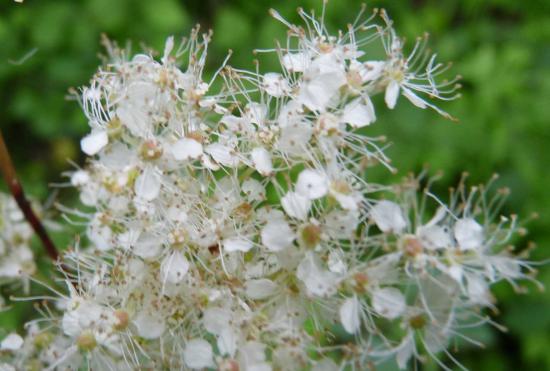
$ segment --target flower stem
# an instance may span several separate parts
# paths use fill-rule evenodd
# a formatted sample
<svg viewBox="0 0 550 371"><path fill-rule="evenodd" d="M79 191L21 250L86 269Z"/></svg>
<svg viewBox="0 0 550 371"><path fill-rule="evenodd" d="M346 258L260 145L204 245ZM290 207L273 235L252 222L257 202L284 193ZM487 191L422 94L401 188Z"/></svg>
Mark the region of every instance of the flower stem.
<svg viewBox="0 0 550 371"><path fill-rule="evenodd" d="M5 180L12 195L16 201L20 209L23 213L26 219L40 239L44 248L51 259L55 262L57 262L59 258L59 254L55 246L46 231L40 220L32 209L30 204L25 195L22 187L17 178L16 172L3 137L1 130L0 131L0 170Z"/></svg>

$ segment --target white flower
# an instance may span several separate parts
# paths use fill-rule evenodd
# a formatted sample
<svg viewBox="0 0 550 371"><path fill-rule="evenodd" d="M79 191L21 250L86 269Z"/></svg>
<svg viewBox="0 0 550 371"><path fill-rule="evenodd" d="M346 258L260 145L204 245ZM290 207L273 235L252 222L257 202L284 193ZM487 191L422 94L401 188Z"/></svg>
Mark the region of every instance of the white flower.
<svg viewBox="0 0 550 371"><path fill-rule="evenodd" d="M299 174L298 179L296 185L296 192L301 195L306 197L310 200L318 199L326 195L329 189L327 176L322 172L317 170L305 169Z"/></svg>
<svg viewBox="0 0 550 371"><path fill-rule="evenodd" d="M370 213L371 218L373 219L379 229L383 232L388 232L399 233L407 227L407 222L400 206L392 201L383 200L378 202L375 206L371 208Z"/></svg>
<svg viewBox="0 0 550 371"><path fill-rule="evenodd" d="M322 55L313 60L310 66L305 71L299 94L297 100L312 111L324 112L333 97L337 94L340 87L347 82L344 68L344 64L338 57L335 52Z"/></svg>
<svg viewBox="0 0 550 371"><path fill-rule="evenodd" d="M262 147L255 147L251 152L251 156L254 167L260 174L264 176L268 176L272 174L273 170L272 160L271 159L271 155L269 151Z"/></svg>
<svg viewBox="0 0 550 371"><path fill-rule="evenodd" d="M71 176L71 184L75 187L83 186L90 182L90 176L88 172L84 170L79 170L74 172Z"/></svg>
<svg viewBox="0 0 550 371"><path fill-rule="evenodd" d="M298 219L302 220L306 220L311 206L311 200L308 198L296 192L288 191L281 199L281 204L284 210L288 216Z"/></svg>
<svg viewBox="0 0 550 371"><path fill-rule="evenodd" d="M213 358L213 351L211 345L206 341L202 339L193 339L188 342L185 347L183 351L183 358L186 366L192 369L197 369L210 368L215 366Z"/></svg>
<svg viewBox="0 0 550 371"><path fill-rule="evenodd" d="M284 55L282 59L283 66L290 72L302 72L308 67L310 60L310 56L306 53L302 52L300 53L289 53Z"/></svg>
<svg viewBox="0 0 550 371"><path fill-rule="evenodd" d="M177 141L171 146L171 150L172 154L176 160L181 161L192 159L197 159L202 155L203 151L202 144L195 140L190 138L182 138Z"/></svg>
<svg viewBox="0 0 550 371"><path fill-rule="evenodd" d="M360 308L361 304L355 295L354 296L345 300L341 306L339 311L340 321L345 330L349 333L352 334L356 333L360 328L361 323L360 312Z"/></svg>
<svg viewBox="0 0 550 371"><path fill-rule="evenodd" d="M263 87L266 92L270 95L274 97L280 97L288 94L290 90L290 87L288 82L282 74L276 73L266 73L263 77Z"/></svg>
<svg viewBox="0 0 550 371"><path fill-rule="evenodd" d="M22 337L15 333L10 333L4 338L0 344L0 350L6 351L12 351L19 350L23 345L24 341Z"/></svg>
<svg viewBox="0 0 550 371"><path fill-rule="evenodd" d="M459 248L462 250L468 250L477 249L482 247L484 239L483 231L483 227L476 222L473 218L463 218L458 220L457 220L454 226L454 235L458 243Z"/></svg>
<svg viewBox="0 0 550 371"><path fill-rule="evenodd" d="M382 288L372 291L372 301L373 309L380 315L386 318L390 319L394 319L398 317L405 312L406 306L405 298L399 290L395 288Z"/></svg>
<svg viewBox="0 0 550 371"><path fill-rule="evenodd" d="M163 260L161 264L161 276L164 281L175 284L181 282L189 270L190 264L186 257L179 251L176 251L170 255L166 256Z"/></svg>
<svg viewBox="0 0 550 371"><path fill-rule="evenodd" d="M134 135L138 137L145 137L151 133L151 122L150 109L158 104L162 104L165 98L158 94L158 87L154 84L148 81L136 81L129 84L126 88L126 96L119 104L116 110L116 116L119 117L124 126Z"/></svg>
<svg viewBox="0 0 550 371"><path fill-rule="evenodd" d="M275 251L280 251L287 248L291 246L296 237L295 233L286 221L282 219L272 219L262 228L261 233L261 237L262 243L268 250Z"/></svg>
<svg viewBox="0 0 550 371"><path fill-rule="evenodd" d="M106 130L94 130L89 134L82 139L80 143L82 151L88 155L93 156L99 152L107 145L109 140Z"/></svg>

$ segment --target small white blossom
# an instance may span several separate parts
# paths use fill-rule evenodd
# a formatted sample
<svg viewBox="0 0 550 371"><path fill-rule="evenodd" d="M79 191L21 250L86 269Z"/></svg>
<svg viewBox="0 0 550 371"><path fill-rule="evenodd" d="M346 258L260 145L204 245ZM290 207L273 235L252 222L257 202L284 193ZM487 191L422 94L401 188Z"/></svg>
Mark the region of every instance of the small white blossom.
<svg viewBox="0 0 550 371"><path fill-rule="evenodd" d="M200 369L214 367L213 352L211 345L207 341L200 339L193 339L188 342L185 347L183 351L183 356L186 366L192 369Z"/></svg>

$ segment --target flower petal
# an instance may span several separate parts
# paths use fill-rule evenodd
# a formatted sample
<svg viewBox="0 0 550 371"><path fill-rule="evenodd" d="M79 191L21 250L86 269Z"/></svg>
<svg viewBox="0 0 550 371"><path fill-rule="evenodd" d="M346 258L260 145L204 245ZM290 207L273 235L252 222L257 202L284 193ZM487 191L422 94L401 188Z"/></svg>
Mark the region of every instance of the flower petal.
<svg viewBox="0 0 550 371"><path fill-rule="evenodd" d="M108 136L106 130L97 130L93 131L82 139L80 143L82 151L88 155L92 156L96 154L108 144Z"/></svg>

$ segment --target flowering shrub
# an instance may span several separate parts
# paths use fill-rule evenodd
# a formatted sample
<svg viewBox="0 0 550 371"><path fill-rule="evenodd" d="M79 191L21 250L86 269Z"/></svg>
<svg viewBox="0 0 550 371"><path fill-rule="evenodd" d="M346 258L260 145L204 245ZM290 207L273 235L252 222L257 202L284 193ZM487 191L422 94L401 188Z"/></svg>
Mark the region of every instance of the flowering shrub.
<svg viewBox="0 0 550 371"><path fill-rule="evenodd" d="M514 216L497 218L505 191L492 194L489 186L468 189L462 181L444 203L431 192L424 176L410 177L398 184L376 184L369 181L369 167L381 165L393 170L390 159L384 154L384 138L369 136L368 126L377 123L373 96L382 95L385 106L392 110L400 100L453 119L432 101L456 99L457 81L439 78L448 68L425 50L426 38L419 38L408 54L383 10L367 17L362 12L346 30L331 33L320 19L299 9L304 26L290 24L273 10L272 15L288 28L288 39L271 50L281 62L277 72L239 70L223 63L210 81L202 80L210 35L195 28L181 44L169 37L160 61L149 54L129 55L129 51L107 42L108 59L78 96L92 131L81 140L81 149L89 156L85 165L69 175L85 207L67 217L85 222L87 241L64 253L62 271L67 290L58 294L54 309L44 303L42 318L28 323L26 337L10 334L2 343L6 369L124 369L317 370L362 369L393 359L400 369L431 356L441 365L459 363L447 349L454 337L479 345L461 330L493 322L482 310L496 308L489 287L499 281L533 280L529 263L509 245L514 234L523 231ZM377 44L384 54L377 58ZM221 80L219 90L212 82Z"/></svg>

